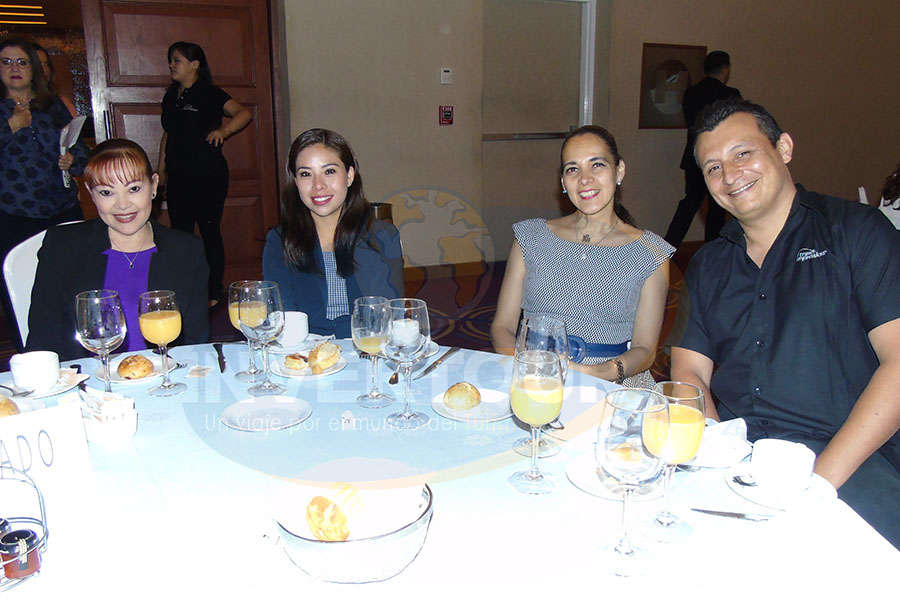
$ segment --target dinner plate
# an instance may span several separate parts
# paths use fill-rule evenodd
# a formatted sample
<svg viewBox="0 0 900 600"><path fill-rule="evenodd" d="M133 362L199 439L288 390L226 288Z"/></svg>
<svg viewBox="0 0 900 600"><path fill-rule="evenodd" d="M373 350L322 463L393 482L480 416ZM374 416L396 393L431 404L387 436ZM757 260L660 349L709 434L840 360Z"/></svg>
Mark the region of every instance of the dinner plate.
<svg viewBox="0 0 900 600"><path fill-rule="evenodd" d="M437 395L432 399L432 409L441 416L453 420L465 422L492 422L502 420L512 416L509 403L509 397L508 393L487 389L479 389L481 396L481 403L471 409L465 410L457 410L447 407L443 401L444 392Z"/></svg>
<svg viewBox="0 0 900 600"><path fill-rule="evenodd" d="M162 376L162 357L154 355L146 358L151 361L154 370L148 375L141 378L129 379L121 377L117 372L118 366L124 359L133 354L119 356L110 360L110 382L122 384L139 383L145 382ZM102 381L107 381L102 366L94 373L94 377ZM173 357L169 356L168 361L170 374L173 370L177 362Z"/></svg>
<svg viewBox="0 0 900 600"><path fill-rule="evenodd" d="M566 476L575 487L588 494L610 500L619 501L623 498L624 487L598 467L595 460L593 451L576 455L566 466ZM655 499L661 497L663 493L663 476L652 482L635 490L631 498L638 501Z"/></svg>
<svg viewBox="0 0 900 600"><path fill-rule="evenodd" d="M319 374L313 374L311 369L307 367L301 370L296 370L285 367L282 359L274 359L270 360L270 368L273 374L288 378L307 379L313 379L327 376L340 371L347 366L347 360L342 356L337 360L339 361Z"/></svg>
<svg viewBox="0 0 900 600"><path fill-rule="evenodd" d="M796 505L812 502L830 501L837 498L837 493L834 487L826 480L817 474L813 473L810 479L809 488L799 493L786 493L782 490L776 489L759 484L752 486L741 485L734 481L734 477L739 475L747 478L750 474L750 463L743 463L725 472L725 481L729 488L736 494L749 501L762 506L778 510L786 510Z"/></svg>
<svg viewBox="0 0 900 600"><path fill-rule="evenodd" d="M220 417L220 421L229 428L241 431L256 432L273 431L289 428L301 423L311 415L313 407L306 401L301 399L283 396L262 396L248 398L232 404L225 409Z"/></svg>

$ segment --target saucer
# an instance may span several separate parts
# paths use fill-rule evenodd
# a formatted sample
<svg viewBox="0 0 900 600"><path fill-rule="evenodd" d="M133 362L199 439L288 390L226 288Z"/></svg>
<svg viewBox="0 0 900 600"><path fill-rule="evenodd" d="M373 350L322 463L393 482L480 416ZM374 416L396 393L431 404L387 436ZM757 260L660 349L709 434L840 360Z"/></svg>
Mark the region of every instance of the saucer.
<svg viewBox="0 0 900 600"><path fill-rule="evenodd" d="M622 501L624 488L614 479L597 466L593 451L576 455L566 466L566 474L570 482L577 488L591 495L614 501ZM663 496L663 477L661 476L654 481L635 490L631 497L632 500L642 501L655 499Z"/></svg>
<svg viewBox="0 0 900 600"><path fill-rule="evenodd" d="M809 485L806 489L796 493L787 492L782 489L767 487L761 484L749 486L739 484L732 478L739 476L750 478L751 467L749 463L743 463L725 472L725 482L731 491L749 501L762 506L778 510L786 510L795 505L804 503L830 501L837 498L837 493L834 487L826 480L814 472L811 476Z"/></svg>
<svg viewBox="0 0 900 600"><path fill-rule="evenodd" d="M58 381L51 388L44 392L40 393L34 392L25 396L11 398L21 409L23 405L27 405L27 401L45 398L63 393L74 388L83 381L89 379L88 375L76 373L75 369L64 367L60 369ZM8 385L3 386L12 391L17 390L11 381Z"/></svg>
<svg viewBox="0 0 900 600"><path fill-rule="evenodd" d="M309 403L301 399L283 396L262 396L248 398L232 404L225 409L220 417L220 421L229 428L241 431L256 432L274 431L289 428L301 423L311 415L313 409Z"/></svg>
<svg viewBox="0 0 900 600"><path fill-rule="evenodd" d="M305 354L313 349L322 342L329 341L333 341L336 339L332 334L327 336L313 333L310 333L303 341L289 345L270 345L268 351L270 355L275 354L280 355L300 353Z"/></svg>

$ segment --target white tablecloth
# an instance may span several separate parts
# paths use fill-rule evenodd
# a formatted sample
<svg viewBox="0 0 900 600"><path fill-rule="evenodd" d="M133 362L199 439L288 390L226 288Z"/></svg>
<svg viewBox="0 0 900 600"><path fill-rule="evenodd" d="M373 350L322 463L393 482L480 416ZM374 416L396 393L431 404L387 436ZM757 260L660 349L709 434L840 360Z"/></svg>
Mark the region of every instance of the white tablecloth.
<svg viewBox="0 0 900 600"><path fill-rule="evenodd" d="M900 554L840 500L823 502L761 524L702 515L686 510L691 506L765 513L729 490L719 469L677 474L672 491L677 510L695 529L684 545L652 545L653 567L648 577L625 580L608 575L601 549L619 534L621 503L593 497L575 488L565 477L565 466L582 452L591 452L592 434L586 423L592 403L567 401L561 417L570 435L587 428L554 457L540 461L543 469L557 479L557 492L544 496L521 495L505 479L528 461L504 449L525 433L507 421L494 428L478 428L444 420L429 408L433 394L462 379L499 390L508 385L510 358L464 350L414 387L418 409L430 413L433 426L417 432L347 431L328 423L347 410L373 424L397 406L367 413L353 402L365 385L367 363L358 360L344 341L349 366L339 374L312 382L289 381L289 391L312 402L317 427L297 427L289 438L244 433L219 428L214 418L225 406L245 396L246 385L233 380L233 371L246 366L246 347L226 344L228 371L193 380L181 369L174 377L189 384L188 393L170 398L149 398L146 384L121 385L115 390L135 397L140 417L138 434L118 447L90 446L94 477L66 498L47 498L51 540L41 574L10 592L14 598L60 598L76 593L94 598L193 597L207 598L272 597L389 597L509 594L532 597L563 593L592 598L622 591L640 599L642 592L697 598L834 597L840 594L895 593ZM310 480L327 473L328 451L339 455L336 470L375 457L383 458L387 477L424 472L434 491L434 515L423 551L404 572L387 582L349 586L316 582L288 562L272 529L273 503L295 484L281 477ZM178 360L216 367L211 345L173 349ZM661 507L658 500L632 503L631 524L637 530ZM598 400L609 385L572 371L566 387L596 387ZM97 361L81 360L87 372L93 372Z"/></svg>

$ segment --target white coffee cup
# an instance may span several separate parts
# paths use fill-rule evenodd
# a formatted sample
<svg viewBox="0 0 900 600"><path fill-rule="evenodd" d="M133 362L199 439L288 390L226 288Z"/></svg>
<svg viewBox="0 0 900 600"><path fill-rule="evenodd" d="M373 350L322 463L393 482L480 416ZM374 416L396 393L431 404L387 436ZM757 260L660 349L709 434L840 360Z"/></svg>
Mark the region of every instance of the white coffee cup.
<svg viewBox="0 0 900 600"><path fill-rule="evenodd" d="M280 337L280 343L285 347L293 347L303 342L308 337L308 317L305 312L293 311L284 311L284 327L282 335Z"/></svg>
<svg viewBox="0 0 900 600"><path fill-rule="evenodd" d="M10 368L14 384L20 388L33 390L37 394L45 393L55 386L59 378L60 367L58 355L51 351L33 351L14 355L10 359Z"/></svg>
<svg viewBox="0 0 900 600"><path fill-rule="evenodd" d="M804 444L776 439L761 439L754 442L751 458L751 472L754 481L760 485L786 495L793 495L801 493L809 487L816 454Z"/></svg>

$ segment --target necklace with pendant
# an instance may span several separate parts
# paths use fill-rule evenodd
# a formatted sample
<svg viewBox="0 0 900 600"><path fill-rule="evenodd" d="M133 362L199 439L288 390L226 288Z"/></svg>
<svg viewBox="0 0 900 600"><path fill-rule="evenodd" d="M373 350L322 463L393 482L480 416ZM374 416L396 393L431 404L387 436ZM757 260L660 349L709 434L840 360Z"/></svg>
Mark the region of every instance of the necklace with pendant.
<svg viewBox="0 0 900 600"><path fill-rule="evenodd" d="M618 217L612 225L610 229L603 234L600 238L593 242L590 234L583 230L581 233L581 243L587 245L598 245L608 237L616 228L618 224ZM583 249L581 255L581 260L586 260L587 256L586 249Z"/></svg>

